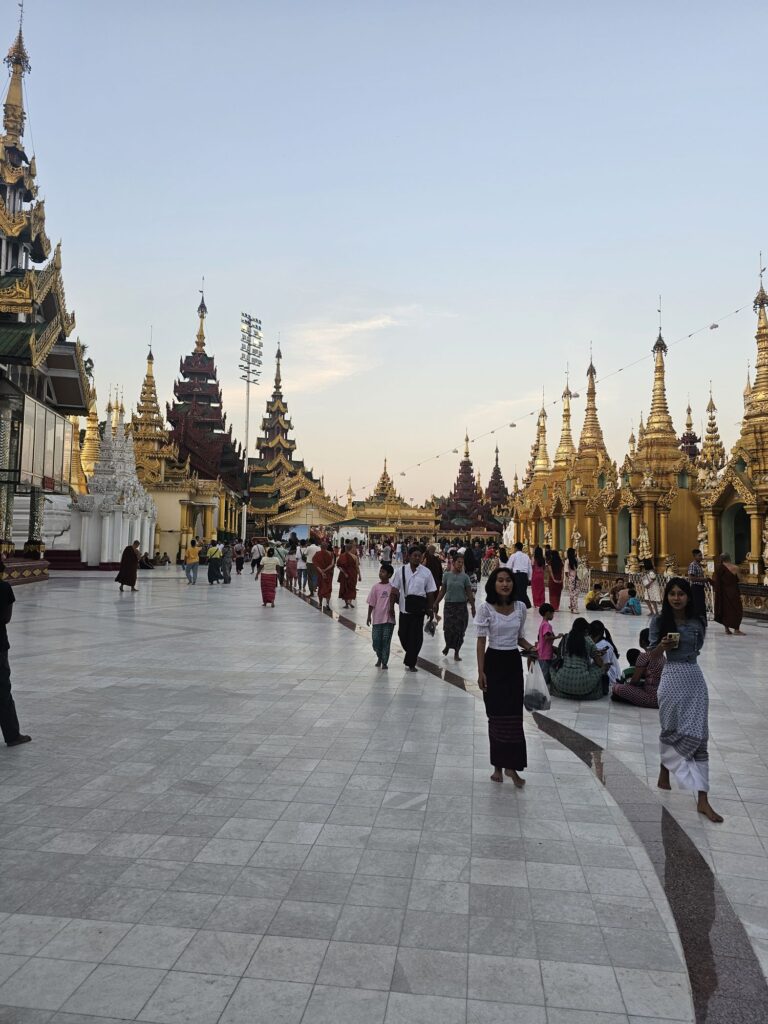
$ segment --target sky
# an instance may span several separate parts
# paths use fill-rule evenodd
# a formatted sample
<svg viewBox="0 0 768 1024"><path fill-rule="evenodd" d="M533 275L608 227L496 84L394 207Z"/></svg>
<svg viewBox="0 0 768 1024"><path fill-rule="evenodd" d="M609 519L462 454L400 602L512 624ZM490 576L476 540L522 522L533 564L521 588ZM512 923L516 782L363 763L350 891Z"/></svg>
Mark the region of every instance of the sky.
<svg viewBox="0 0 768 1024"><path fill-rule="evenodd" d="M712 379L722 439L729 448L737 438L748 362L755 357L753 300L758 285L759 251L768 249L765 198L765 4L752 1L642 4L431 0L323 0L131 0L25 0L24 33L29 54L27 148L35 151L49 237L61 241L67 301L93 362L102 415L109 385L120 384L127 407L138 401L151 329L160 404L170 399L181 356L193 350L201 275L205 276L208 351L215 356L229 419L239 440L244 438L245 392L237 370L241 310L262 319L265 374L251 394L251 447L271 388L278 337L283 353L282 377L300 455L332 494L366 497L380 474L384 456L402 497L419 501L451 490L467 429L475 466L487 482L497 442L506 483L526 467L541 402L556 403L570 372L575 438L581 431L590 343L598 376L598 409L609 451L620 464L630 431L650 405L652 360L661 303L670 411L681 433L689 398L700 434ZM10 46L17 27L17 3L2 0L0 25ZM560 405L547 405L550 457L559 437Z"/></svg>

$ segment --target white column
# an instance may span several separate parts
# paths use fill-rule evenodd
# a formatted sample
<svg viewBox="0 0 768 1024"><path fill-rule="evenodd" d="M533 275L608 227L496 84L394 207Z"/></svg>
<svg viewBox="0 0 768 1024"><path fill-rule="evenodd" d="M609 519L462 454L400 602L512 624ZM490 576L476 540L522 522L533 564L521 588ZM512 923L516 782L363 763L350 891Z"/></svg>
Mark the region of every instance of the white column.
<svg viewBox="0 0 768 1024"><path fill-rule="evenodd" d="M100 563L108 563L112 561L110 546L111 534L113 519L113 514L101 516L102 529L101 544Z"/></svg>
<svg viewBox="0 0 768 1024"><path fill-rule="evenodd" d="M147 521L146 514L142 512L139 516L138 527L141 555L142 555L149 550L147 542L148 538ZM150 552L150 558L152 553Z"/></svg>
<svg viewBox="0 0 768 1024"><path fill-rule="evenodd" d="M147 550L149 551L151 556L154 556L155 546L156 520L151 518L149 520L149 542Z"/></svg>

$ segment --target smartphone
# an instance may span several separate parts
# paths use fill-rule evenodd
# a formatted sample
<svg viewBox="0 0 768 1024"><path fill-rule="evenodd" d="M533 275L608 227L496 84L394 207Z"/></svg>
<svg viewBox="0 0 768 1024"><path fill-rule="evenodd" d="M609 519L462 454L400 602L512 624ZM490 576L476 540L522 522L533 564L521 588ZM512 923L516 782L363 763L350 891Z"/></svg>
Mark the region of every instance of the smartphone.
<svg viewBox="0 0 768 1024"><path fill-rule="evenodd" d="M669 632L665 638L672 642L672 646L675 648L679 647L680 637L680 632Z"/></svg>

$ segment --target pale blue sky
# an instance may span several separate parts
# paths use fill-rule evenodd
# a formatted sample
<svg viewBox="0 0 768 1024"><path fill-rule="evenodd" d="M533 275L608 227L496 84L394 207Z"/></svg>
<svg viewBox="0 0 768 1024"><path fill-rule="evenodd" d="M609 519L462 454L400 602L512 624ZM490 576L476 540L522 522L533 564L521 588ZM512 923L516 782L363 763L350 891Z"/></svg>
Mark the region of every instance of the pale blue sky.
<svg viewBox="0 0 768 1024"><path fill-rule="evenodd" d="M376 481L384 454L406 499L450 490L458 458L445 456L399 478L400 470L474 435L515 419L562 391L567 360L573 388L581 391L591 342L600 375L650 352L657 329L657 295L663 294L664 333L668 343L746 303L746 311L669 352L669 406L680 431L689 392L699 426L712 377L724 443L736 440L747 362L755 353L752 301L757 285L758 249L768 249L765 210L765 5L757 2L527 4L508 2L278 2L178 0L26 0L25 37L33 68L27 86L40 185L51 239L63 238L64 277L79 336L89 345L102 404L110 381L124 386L127 405L138 398L151 323L160 400L169 399L180 356L193 348L200 274L205 273L209 349L217 358L227 408L241 439L245 404L236 369L241 308L261 317L265 326L266 383L271 383L277 331L282 335L284 383L301 455L340 493L350 475L358 498ZM651 359L600 385L598 407L611 454L621 462L632 423L650 403ZM497 434L507 483L527 461L536 421ZM495 437L473 445L474 461L487 481ZM16 4L2 0L5 40L15 34ZM550 455L558 441L560 412L549 409ZM268 388L255 394L254 438ZM573 403L576 438L583 418L583 399Z"/></svg>

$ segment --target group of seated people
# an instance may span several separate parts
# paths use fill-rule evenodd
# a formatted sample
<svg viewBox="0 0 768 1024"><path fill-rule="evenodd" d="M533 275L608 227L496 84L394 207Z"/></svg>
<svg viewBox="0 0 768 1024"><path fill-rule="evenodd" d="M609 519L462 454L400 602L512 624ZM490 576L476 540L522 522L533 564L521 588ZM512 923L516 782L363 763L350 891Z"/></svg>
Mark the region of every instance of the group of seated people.
<svg viewBox="0 0 768 1024"><path fill-rule="evenodd" d="M162 566L170 564L170 558L167 553L163 553L162 557L157 553L154 559L150 556L149 552L144 552L139 561L139 569L153 569L158 565Z"/></svg>
<svg viewBox="0 0 768 1024"><path fill-rule="evenodd" d="M649 649L649 629L642 630L639 637L640 649L632 648L625 653L629 668L621 669L618 650L607 627L599 619L589 622L581 617L575 619L568 633L555 636L551 626L552 606L544 603L539 610L542 619L537 647L538 660L552 693L563 698L579 700L597 700L609 695L613 700L651 708L658 708L657 692L664 663L662 648ZM555 642L558 638L561 644L555 648Z"/></svg>
<svg viewBox="0 0 768 1024"><path fill-rule="evenodd" d="M635 615L640 615L642 610L640 601L635 587L631 582L626 584L623 578L619 578L616 582L608 591L604 592L601 584L595 582L591 590L585 594L585 606L587 610L595 611L600 610L615 610L622 614Z"/></svg>

